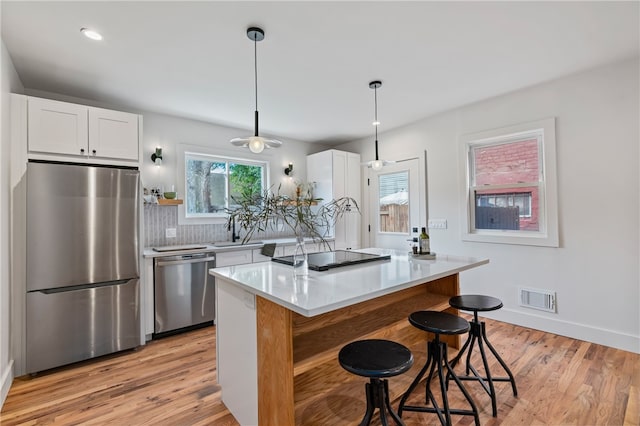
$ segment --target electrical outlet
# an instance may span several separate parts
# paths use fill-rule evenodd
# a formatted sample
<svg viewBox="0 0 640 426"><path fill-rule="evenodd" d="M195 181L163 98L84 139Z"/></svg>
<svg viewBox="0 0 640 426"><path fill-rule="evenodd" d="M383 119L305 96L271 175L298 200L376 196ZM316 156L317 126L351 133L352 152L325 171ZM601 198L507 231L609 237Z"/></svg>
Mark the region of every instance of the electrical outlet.
<svg viewBox="0 0 640 426"><path fill-rule="evenodd" d="M166 228L165 231L166 238L176 238L176 228Z"/></svg>
<svg viewBox="0 0 640 426"><path fill-rule="evenodd" d="M428 228L431 229L447 229L447 220L445 219L430 219L428 222Z"/></svg>

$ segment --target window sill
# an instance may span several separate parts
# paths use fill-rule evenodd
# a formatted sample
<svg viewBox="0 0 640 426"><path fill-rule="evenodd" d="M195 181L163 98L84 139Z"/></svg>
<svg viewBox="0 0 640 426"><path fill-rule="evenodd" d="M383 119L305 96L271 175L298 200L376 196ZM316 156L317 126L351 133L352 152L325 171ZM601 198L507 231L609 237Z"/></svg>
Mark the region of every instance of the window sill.
<svg viewBox="0 0 640 426"><path fill-rule="evenodd" d="M484 230L472 233L463 233L462 238L463 241L487 243L524 245L547 247L559 247L558 237L538 232L528 232L528 233L508 231L499 231L501 230L491 231Z"/></svg>

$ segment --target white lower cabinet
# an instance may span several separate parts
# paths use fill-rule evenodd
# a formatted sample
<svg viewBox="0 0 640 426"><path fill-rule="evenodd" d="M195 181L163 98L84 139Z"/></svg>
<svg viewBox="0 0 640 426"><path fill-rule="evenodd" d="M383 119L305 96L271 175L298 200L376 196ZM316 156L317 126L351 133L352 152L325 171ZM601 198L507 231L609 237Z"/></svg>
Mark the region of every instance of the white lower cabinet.
<svg viewBox="0 0 640 426"><path fill-rule="evenodd" d="M230 266L251 263L253 262L252 255L252 250L236 250L238 251L218 252L216 254L216 267Z"/></svg>
<svg viewBox="0 0 640 426"><path fill-rule="evenodd" d="M154 259L150 257L146 257L143 261L143 270L141 291L143 303L141 305L141 310L142 328L144 332L140 343L143 344L146 339L150 340L153 333L155 324L154 287Z"/></svg>

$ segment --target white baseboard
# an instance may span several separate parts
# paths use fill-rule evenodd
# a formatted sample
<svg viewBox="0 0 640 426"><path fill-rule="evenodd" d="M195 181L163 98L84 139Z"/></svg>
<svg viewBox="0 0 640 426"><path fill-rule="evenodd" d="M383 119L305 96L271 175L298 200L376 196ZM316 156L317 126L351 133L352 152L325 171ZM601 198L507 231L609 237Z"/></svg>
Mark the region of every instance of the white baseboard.
<svg viewBox="0 0 640 426"><path fill-rule="evenodd" d="M7 396L14 378L13 373L13 360L10 360L9 364L7 365L6 370L2 373L0 393L0 408L2 407Z"/></svg>
<svg viewBox="0 0 640 426"><path fill-rule="evenodd" d="M640 336L631 335L612 330L566 321L550 318L532 313L528 313L506 308L497 311L487 312L481 312L480 315L489 318L538 330L545 331L572 338L586 341L631 352L640 354Z"/></svg>

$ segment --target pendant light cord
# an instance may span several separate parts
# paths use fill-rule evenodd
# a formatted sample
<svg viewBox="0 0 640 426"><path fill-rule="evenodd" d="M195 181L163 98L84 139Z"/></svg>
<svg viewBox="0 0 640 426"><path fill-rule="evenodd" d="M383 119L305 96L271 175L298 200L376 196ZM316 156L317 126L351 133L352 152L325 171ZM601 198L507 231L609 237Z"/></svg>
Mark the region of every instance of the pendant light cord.
<svg viewBox="0 0 640 426"><path fill-rule="evenodd" d="M255 86L254 84L255 90L255 106L256 112L258 109L258 92L257 71L257 41L254 37L254 78Z"/></svg>
<svg viewBox="0 0 640 426"><path fill-rule="evenodd" d="M259 125L258 106L258 91L257 68L257 35L255 35L253 39L254 41L254 77L255 99L254 124L254 136L257 137L259 136L259 128L258 130Z"/></svg>
<svg viewBox="0 0 640 426"><path fill-rule="evenodd" d="M379 160L378 151L378 128L377 105L377 87L374 87L374 100L375 110L374 115L375 123L375 158L377 162Z"/></svg>

